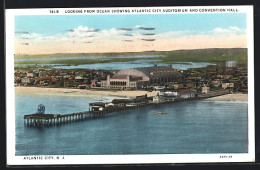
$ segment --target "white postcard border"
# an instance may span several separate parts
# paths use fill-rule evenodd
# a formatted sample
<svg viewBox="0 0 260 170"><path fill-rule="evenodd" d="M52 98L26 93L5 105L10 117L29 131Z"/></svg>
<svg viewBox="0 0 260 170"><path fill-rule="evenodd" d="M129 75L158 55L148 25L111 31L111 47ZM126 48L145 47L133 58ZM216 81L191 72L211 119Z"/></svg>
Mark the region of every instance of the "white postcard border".
<svg viewBox="0 0 260 170"><path fill-rule="evenodd" d="M209 6L205 7L157 7L135 8L119 8L122 9L150 9L152 10L169 8L170 9L206 9L235 8L239 10L239 13L247 13L247 29L248 61L248 136L249 144L248 153L242 154L227 153L223 154L164 154L130 155L45 155L39 156L35 155L27 156L15 156L15 106L14 77L14 61L13 57L14 51L14 19L15 15L85 15L87 14L65 13L66 8L52 9L7 9L6 12L6 84L6 117L7 151L6 149L7 157L7 165L42 165L75 164L124 164L147 163L198 163L221 162L251 162L255 161L255 127L254 112L255 114L254 105L254 52L253 48L254 46L253 42L254 38L253 31L253 6ZM95 10L110 9L119 9L117 8L90 8ZM128 15L135 14L151 14L154 12L144 13L141 12L135 13L134 12ZM58 10L61 11L57 14L50 13L50 10ZM184 12L173 12L168 14L179 14ZM199 12L186 12L185 13L195 14ZM166 14L161 12L156 12L156 14ZM83 10L88 8L80 8ZM212 13L219 13L217 12L209 12ZM120 14L116 13L114 14L118 15Z"/></svg>

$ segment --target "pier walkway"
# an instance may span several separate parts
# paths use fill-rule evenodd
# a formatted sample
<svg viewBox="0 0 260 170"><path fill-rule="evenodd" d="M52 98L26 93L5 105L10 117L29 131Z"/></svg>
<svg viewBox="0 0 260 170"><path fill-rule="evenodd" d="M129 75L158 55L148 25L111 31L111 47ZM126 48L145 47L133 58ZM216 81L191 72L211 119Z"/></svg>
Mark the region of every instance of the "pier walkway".
<svg viewBox="0 0 260 170"><path fill-rule="evenodd" d="M204 99L223 95L231 93L228 91L230 90L221 90L213 92L212 92L205 94L200 94L195 97L189 98L177 98L171 101L164 101L157 103L142 103L136 106L113 107L107 107L106 109L99 111L89 111L81 112L66 114L42 114L36 113L34 114L24 115L24 123L26 126L33 127L46 127L57 126L73 122L76 122L84 120L93 118L97 118L110 113L120 112L130 110L137 109L145 107L154 106L158 106L168 104L181 102L186 101L191 101L200 100Z"/></svg>

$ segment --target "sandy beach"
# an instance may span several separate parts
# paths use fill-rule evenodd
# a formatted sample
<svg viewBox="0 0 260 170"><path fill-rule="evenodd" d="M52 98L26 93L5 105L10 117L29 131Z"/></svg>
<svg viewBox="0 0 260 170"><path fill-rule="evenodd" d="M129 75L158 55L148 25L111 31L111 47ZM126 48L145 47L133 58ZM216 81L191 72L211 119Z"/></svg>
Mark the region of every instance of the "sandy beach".
<svg viewBox="0 0 260 170"><path fill-rule="evenodd" d="M77 89L58 88L50 88L32 87L26 87L19 86L15 87L15 93L18 94L35 94L39 93L43 94L60 95L64 94L69 95L91 96L96 96L94 95L103 96L107 96L126 97L130 97L130 98L138 96L147 94L147 96L154 96L159 92L155 91L151 92L145 91L138 91L140 90L134 91L101 91L95 90Z"/></svg>
<svg viewBox="0 0 260 170"><path fill-rule="evenodd" d="M134 97L147 94L147 96L154 96L159 92L157 91L150 92L146 91L139 91L141 90L133 91L101 91L95 90L77 89L57 88L48 88L30 87L26 87L18 86L16 87L15 88L15 93L18 94L36 94L57 95L67 95L65 96L71 95L76 96L74 95L85 96L106 96L125 97L134 98ZM225 101L237 101L235 100L242 101L247 101L248 99L248 94L237 93L235 94L229 94L221 96L206 99L206 100Z"/></svg>
<svg viewBox="0 0 260 170"><path fill-rule="evenodd" d="M248 94L236 93L234 94L229 94L221 96L211 98L205 99L207 100L222 101L248 101Z"/></svg>

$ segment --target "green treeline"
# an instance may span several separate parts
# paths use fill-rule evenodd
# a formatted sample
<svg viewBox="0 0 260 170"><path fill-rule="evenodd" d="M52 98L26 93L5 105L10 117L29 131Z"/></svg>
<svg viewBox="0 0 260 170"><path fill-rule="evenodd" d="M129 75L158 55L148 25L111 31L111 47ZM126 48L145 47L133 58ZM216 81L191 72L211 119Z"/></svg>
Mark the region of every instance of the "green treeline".
<svg viewBox="0 0 260 170"><path fill-rule="evenodd" d="M22 59L45 58L57 58L57 60L35 61L16 61L15 64L85 64L104 63L115 62L115 61L119 62L123 62L132 61L139 59L152 59L150 58L134 58L135 55L162 55L165 57L151 58L154 59L159 59L161 63L173 64L177 62L206 62L216 64L222 64L226 61L231 60L236 60L239 66L247 66L247 48L213 48L211 49L205 49L185 50L163 51L138 52L118 53L80 53L52 54L30 55L16 55L14 59ZM71 57L78 57L81 56L93 56L97 59L73 59L65 60L62 58ZM133 58L124 58L124 56L133 56ZM101 55L103 57L109 57L106 59L100 59ZM117 58L109 58L110 57L119 57Z"/></svg>

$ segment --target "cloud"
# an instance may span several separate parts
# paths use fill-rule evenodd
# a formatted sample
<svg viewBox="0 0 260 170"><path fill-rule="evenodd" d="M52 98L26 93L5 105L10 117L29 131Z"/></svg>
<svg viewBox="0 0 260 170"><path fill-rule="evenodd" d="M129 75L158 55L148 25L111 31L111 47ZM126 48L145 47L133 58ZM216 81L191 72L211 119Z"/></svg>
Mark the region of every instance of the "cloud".
<svg viewBox="0 0 260 170"><path fill-rule="evenodd" d="M245 29L241 29L235 26L231 26L227 28L224 28L218 27L209 32L209 33L218 34L230 35L235 34L237 35L246 34L246 30Z"/></svg>
<svg viewBox="0 0 260 170"><path fill-rule="evenodd" d="M118 36L123 32L119 30L114 29L116 28L112 28L108 30L101 30L101 32L97 34L101 37L101 38L106 37L106 38Z"/></svg>
<svg viewBox="0 0 260 170"><path fill-rule="evenodd" d="M177 38L179 37L196 36L196 35L203 36L221 36L226 35L224 36L241 35L246 35L246 31L245 29L241 29L236 26L231 26L227 28L225 28L217 27L212 30L208 31L194 31L190 30L178 31L173 31L162 33L156 35L156 38L161 39Z"/></svg>
<svg viewBox="0 0 260 170"><path fill-rule="evenodd" d="M119 38L122 33L123 32L114 28L108 29L99 30L95 31L89 31L91 30L95 30L99 28L90 28L86 26L78 26L78 27L71 29L73 30L66 33L61 36L57 36L60 38L62 38L62 37L68 40L78 41L82 41L97 40L103 40L114 39Z"/></svg>
<svg viewBox="0 0 260 170"><path fill-rule="evenodd" d="M85 26L79 26L76 28L70 29L72 30L68 32L64 35L66 36L71 37L82 37L87 35L87 30L88 32L89 28Z"/></svg>
<svg viewBox="0 0 260 170"><path fill-rule="evenodd" d="M86 26L78 26L78 28L74 28L74 31L82 31L80 32L84 31L88 31L90 29Z"/></svg>
<svg viewBox="0 0 260 170"><path fill-rule="evenodd" d="M21 39L33 39L41 37L43 35L36 33L33 33L29 34L21 34L17 36L16 37L16 38Z"/></svg>

